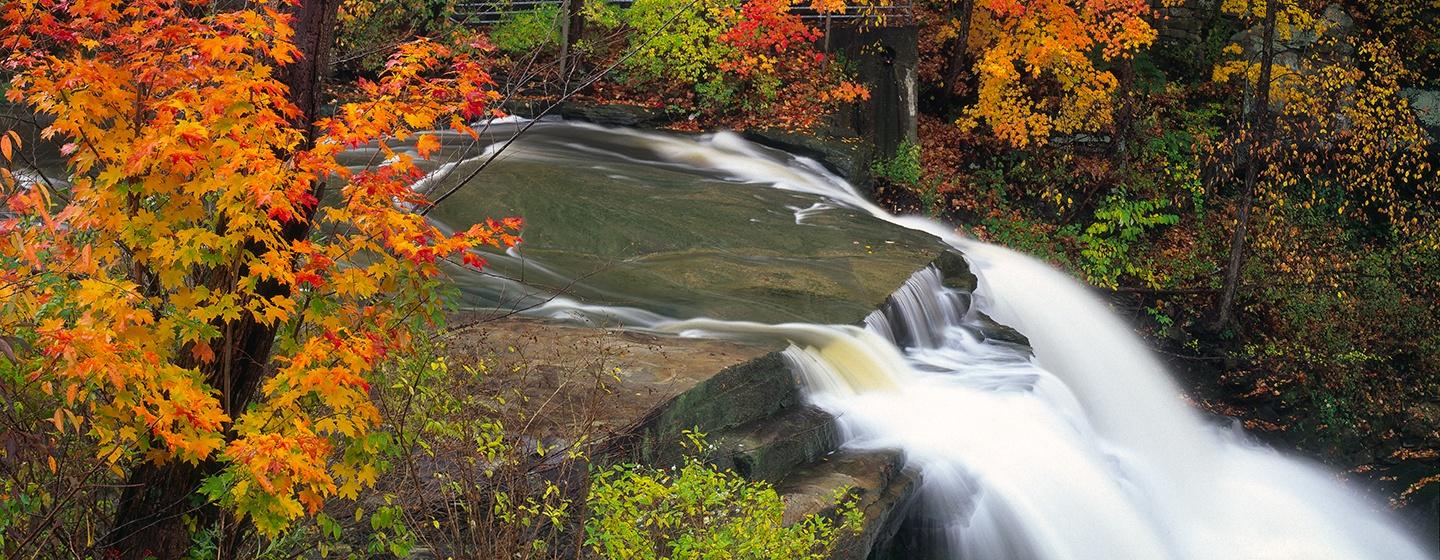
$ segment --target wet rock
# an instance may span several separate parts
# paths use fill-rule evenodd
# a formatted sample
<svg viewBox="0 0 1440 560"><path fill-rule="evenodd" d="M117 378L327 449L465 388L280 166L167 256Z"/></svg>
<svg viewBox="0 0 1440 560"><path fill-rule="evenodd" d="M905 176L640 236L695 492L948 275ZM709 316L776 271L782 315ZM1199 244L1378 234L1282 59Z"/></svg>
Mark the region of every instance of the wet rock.
<svg viewBox="0 0 1440 560"><path fill-rule="evenodd" d="M941 272L943 279L943 285L948 288L968 293L972 292L977 288L978 279L969 266L963 255L956 251L952 250L943 253L937 257L933 264Z"/></svg>
<svg viewBox="0 0 1440 560"><path fill-rule="evenodd" d="M634 174L622 179L515 157L485 171L491 179L484 189L462 190L431 216L460 230L484 216L524 216L526 222L524 255L574 283L546 279L565 290L567 297L591 304L637 307L676 318L701 317L779 323L855 324L876 308L913 273L933 261L945 247L934 237L894 225L854 209L832 208L804 217L804 227L796 227L798 211L816 201L777 189L737 187L733 182L703 180L681 171L605 163L619 174ZM537 274L527 263L492 259L492 272L514 278ZM465 290L474 288L482 298L491 298L486 278L459 271L451 277Z"/></svg>
<svg viewBox="0 0 1440 560"><path fill-rule="evenodd" d="M1440 91L1434 90L1410 89L1402 89L1401 93L1409 102L1411 109L1416 112L1417 117L1421 124L1429 130L1432 136L1440 136Z"/></svg>
<svg viewBox="0 0 1440 560"><path fill-rule="evenodd" d="M810 406L798 406L771 417L760 419L718 438L716 442L719 451L714 462L720 467L731 469L751 480L779 481L796 468L814 462L834 449L839 444L839 436L833 419L829 414Z"/></svg>
<svg viewBox="0 0 1440 560"><path fill-rule="evenodd" d="M663 109L631 105L564 102L553 108L550 101L517 100L505 103L502 109L511 114L528 118L536 118L549 107L546 115L610 126L641 128L658 128L677 120Z"/></svg>
<svg viewBox="0 0 1440 560"><path fill-rule="evenodd" d="M799 394L789 370L772 347L722 341L658 336L617 330L564 325L546 321L514 317L480 322L444 335L453 370L482 363L491 373L484 382L512 397L498 414L519 413L544 401L544 413L523 423L530 431L521 435L545 442L548 448L562 447L580 433L595 441L607 441L607 452L655 463L678 460L683 429L697 428L707 432L720 432L768 417L799 403ZM556 376L546 380L544 371ZM606 388L597 393L598 383Z"/></svg>
<svg viewBox="0 0 1440 560"><path fill-rule="evenodd" d="M1420 441L1440 439L1440 402L1425 402L1415 404L1407 407L1406 412L1408 417L1407 421L1401 424L1401 428L1406 435Z"/></svg>
<svg viewBox="0 0 1440 560"><path fill-rule="evenodd" d="M636 422L630 430L631 437L617 441L624 446L626 455L649 464L664 465L678 463L683 455L677 443L682 441L684 429L695 429L712 434L734 429L749 423L764 421L800 404L800 396L789 368L777 354L773 353L725 368L672 399L657 406L650 414Z"/></svg>
<svg viewBox="0 0 1440 560"><path fill-rule="evenodd" d="M439 557L433 549L426 547L416 547L411 549L405 560L438 560Z"/></svg>
<svg viewBox="0 0 1440 560"><path fill-rule="evenodd" d="M752 129L742 133L743 137L757 143L816 160L854 185L863 192L867 190L874 180L869 165L876 158L876 148L868 141L860 137L835 135L824 132L809 133L778 129Z"/></svg>
<svg viewBox="0 0 1440 560"><path fill-rule="evenodd" d="M1011 327L998 323L983 312L977 312L976 325L981 334L988 339L1029 348L1031 346L1027 337Z"/></svg>
<svg viewBox="0 0 1440 560"><path fill-rule="evenodd" d="M845 534L831 559L863 560L880 544L894 536L914 502L921 481L920 472L905 467L903 455L898 451L879 450L862 452L848 451L835 453L808 467L796 471L776 486L786 504L784 520L790 524L810 514L830 515L835 512L835 495L848 488L849 495L858 498L865 526L859 535Z"/></svg>

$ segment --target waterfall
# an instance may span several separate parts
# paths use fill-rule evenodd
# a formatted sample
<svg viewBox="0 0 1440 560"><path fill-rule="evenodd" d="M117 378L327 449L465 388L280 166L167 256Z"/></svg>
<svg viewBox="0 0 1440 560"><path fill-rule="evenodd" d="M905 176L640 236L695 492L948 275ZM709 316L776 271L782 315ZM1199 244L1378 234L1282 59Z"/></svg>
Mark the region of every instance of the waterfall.
<svg viewBox="0 0 1440 560"><path fill-rule="evenodd" d="M851 355L817 355L796 345L785 353L817 404L836 416L849 445L856 448L900 448L923 474L921 511L934 557L973 559L1422 559L1426 555L1371 505L1322 471L1235 437L1229 430L1209 426L1179 401L1177 389L1124 325L1080 285L1041 263L1001 248L972 242L966 244L981 280L977 309L1018 327L1033 341L1035 356L1010 344L983 339L974 310L964 314L955 293L940 286L934 269L915 274L886 307L866 320L869 338L844 329L830 329L830 336L854 338L852 351L887 355L902 347L903 365L882 359L843 364ZM887 391L869 391L846 386L840 370L884 364ZM880 337L897 321L920 333L907 343ZM936 312L949 305L954 313Z"/></svg>
<svg viewBox="0 0 1440 560"><path fill-rule="evenodd" d="M810 160L778 161L730 134L720 133L698 142L665 137L661 149L685 164L723 169L747 181L810 194L937 236L965 254L979 280L974 307L1029 337L1035 356L981 337L967 295L943 288L938 270L922 270L895 293L885 307L865 319L866 329L809 326L805 339L784 353L817 404L836 416L851 448L900 448L923 475L921 515L934 532L932 557L960 559L1131 559L1418 560L1428 556L1380 510L1322 470L1247 441L1231 431L1207 425L1179 399L1180 390L1128 326L1084 286L1046 264L1013 251L961 237L942 224L925 218L892 216L860 196L850 185ZM717 332L734 330L691 323L686 328Z"/></svg>
<svg viewBox="0 0 1440 560"><path fill-rule="evenodd" d="M817 197L811 207L793 207L797 229L811 216L840 209L856 210L938 237L965 256L979 280L974 295L946 288L938 269L920 270L861 326L759 323L700 319L677 320L638 308L597 306L557 297L531 309L534 314L632 327L687 336L780 338L792 343L783 355L815 404L835 416L847 446L859 449L898 448L922 475L920 502L909 523L927 543L926 557L962 560L1137 560L1326 559L1420 560L1428 554L1384 512L1325 470L1252 443L1235 430L1212 425L1180 401L1180 390L1128 326L1081 284L1044 263L1009 250L958 236L944 224L923 218L891 216L814 161L776 153L726 133L690 138L611 129L610 134L627 136L653 153L653 165L719 173L759 188L776 188ZM1034 350L987 338L982 313L1027 335Z"/></svg>

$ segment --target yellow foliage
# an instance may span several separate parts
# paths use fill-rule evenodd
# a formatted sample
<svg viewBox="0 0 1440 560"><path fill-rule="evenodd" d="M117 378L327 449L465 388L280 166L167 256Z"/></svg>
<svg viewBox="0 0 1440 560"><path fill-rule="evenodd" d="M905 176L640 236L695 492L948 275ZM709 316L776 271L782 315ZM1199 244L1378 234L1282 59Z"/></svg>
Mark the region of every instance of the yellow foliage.
<svg viewBox="0 0 1440 560"><path fill-rule="evenodd" d="M418 157L429 158L440 147L435 136L418 132L447 122L461 134L477 135L463 123L485 113L499 95L472 52L421 40L399 46L378 82L362 82L355 101L340 104L333 117L305 123L276 70L299 57L287 18L266 0L198 15L180 0L80 3L53 14L47 1L8 0L0 5L7 67L17 70L6 96L54 119L43 135L66 142L71 184L61 190L0 174L0 199L8 202L0 230L0 333L23 333L38 352L15 366L40 387L60 387L68 405L55 418L86 426L109 464L133 467L142 461L220 461L233 485L221 499L271 534L341 490L375 482L373 445L363 438L379 422L366 377L385 356L408 349L415 316L432 316L440 303L434 287L439 261L454 258L478 267L472 248L514 246L519 220L491 221L452 235L405 208L424 208L429 202L409 187L421 174L410 156L397 156L357 172L335 160L346 147L373 144L394 157L397 139L415 136ZM257 396L243 391L237 371L251 366ZM345 180L336 202L320 207L324 187ZM8 160L17 136L6 134L1 156Z"/></svg>
<svg viewBox="0 0 1440 560"><path fill-rule="evenodd" d="M1408 72L1391 47L1371 40L1357 45L1354 57L1332 55L1350 50L1349 38L1328 31L1329 22L1294 0L1277 5L1276 41L1286 41L1301 33L1311 38L1290 65L1274 64L1269 85L1273 124L1262 152L1267 164L1259 186L1259 197L1270 207L1281 208L1290 203L1303 209L1323 208L1340 216L1368 222L1379 216L1403 243L1420 248L1436 248L1437 242L1433 201L1440 192L1425 152L1429 139L1400 90ZM1250 92L1259 87L1261 62L1239 45L1230 45L1224 52L1233 58L1218 63L1212 75L1216 82L1239 81ZM1222 9L1253 22L1264 17L1265 1L1226 0ZM1291 230L1272 222L1257 241L1262 246L1284 246ZM1276 221L1282 213L1265 214ZM1302 274L1314 276L1315 271L1306 269Z"/></svg>
<svg viewBox="0 0 1440 560"><path fill-rule="evenodd" d="M1111 0L1103 2L1060 0L1021 2L1014 0L978 1L973 12L967 48L973 56L979 81L978 100L957 123L963 127L986 125L995 136L1017 147L1046 143L1051 135L1102 131L1113 122L1113 97L1119 81L1111 71L1098 69L1093 53L1108 61L1128 56L1154 41L1156 33L1146 20L1151 8L1143 0Z"/></svg>

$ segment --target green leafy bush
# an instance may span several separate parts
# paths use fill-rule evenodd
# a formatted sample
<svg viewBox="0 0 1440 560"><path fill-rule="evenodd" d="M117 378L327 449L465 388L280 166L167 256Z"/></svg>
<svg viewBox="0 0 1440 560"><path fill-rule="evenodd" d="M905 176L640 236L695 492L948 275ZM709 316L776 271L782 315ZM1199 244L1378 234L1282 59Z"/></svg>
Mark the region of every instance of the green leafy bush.
<svg viewBox="0 0 1440 560"><path fill-rule="evenodd" d="M853 498L843 500L834 518L814 514L787 526L782 520L785 506L774 488L763 482L749 482L733 472L718 471L692 456L677 469L663 470L631 465L618 466L595 474L587 503L591 514L585 525L587 546L601 557L631 560L724 558L754 560L822 560L832 553L842 532L859 533L863 516Z"/></svg>
<svg viewBox="0 0 1440 560"><path fill-rule="evenodd" d="M872 171L876 177L897 185L913 187L919 185L922 175L921 156L922 150L920 145L906 139L900 145L892 157L878 160L872 166Z"/></svg>
<svg viewBox="0 0 1440 560"><path fill-rule="evenodd" d="M350 74L373 75L379 72L393 46L420 36L445 37L455 26L455 0L348 0L340 4L337 16L335 63L342 75Z"/></svg>
<svg viewBox="0 0 1440 560"><path fill-rule="evenodd" d="M693 2L675 2L671 0L637 0L623 14L621 19L631 28L630 49L636 53L625 62L626 68L643 79L672 81L685 86L721 81L719 66L731 56L732 49L719 41L719 36L726 30L719 16L727 10L733 10L738 3L733 0L697 0Z"/></svg>
<svg viewBox="0 0 1440 560"><path fill-rule="evenodd" d="M1132 249L1146 232L1157 227L1177 224L1180 216L1164 211L1171 205L1168 201L1156 199L1132 199L1122 191L1116 191L1094 212L1094 220L1077 239L1082 243L1081 268L1089 282L1098 286L1116 288L1122 275L1138 278L1153 286L1157 285L1153 271L1143 260L1132 253Z"/></svg>
<svg viewBox="0 0 1440 560"><path fill-rule="evenodd" d="M532 10L508 15L490 30L490 38L501 52L512 54L526 53L538 49L558 46L561 40L559 20L559 5L545 5Z"/></svg>

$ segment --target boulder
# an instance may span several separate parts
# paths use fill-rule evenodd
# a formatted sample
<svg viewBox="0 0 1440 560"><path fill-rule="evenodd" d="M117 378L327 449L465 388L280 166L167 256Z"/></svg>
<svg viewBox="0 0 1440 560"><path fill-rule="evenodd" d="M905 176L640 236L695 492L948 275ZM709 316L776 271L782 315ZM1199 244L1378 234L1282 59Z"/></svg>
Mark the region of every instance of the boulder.
<svg viewBox="0 0 1440 560"><path fill-rule="evenodd" d="M838 135L826 132L803 132L774 128L745 130L742 134L748 140L818 161L830 170L844 178L863 192L874 182L870 164L876 159L876 147L866 139L854 136Z"/></svg>
<svg viewBox="0 0 1440 560"><path fill-rule="evenodd" d="M1401 95L1407 99L1412 110L1414 110L1420 123L1429 130L1432 136L1440 136L1440 90L1408 89L1401 89Z"/></svg>

